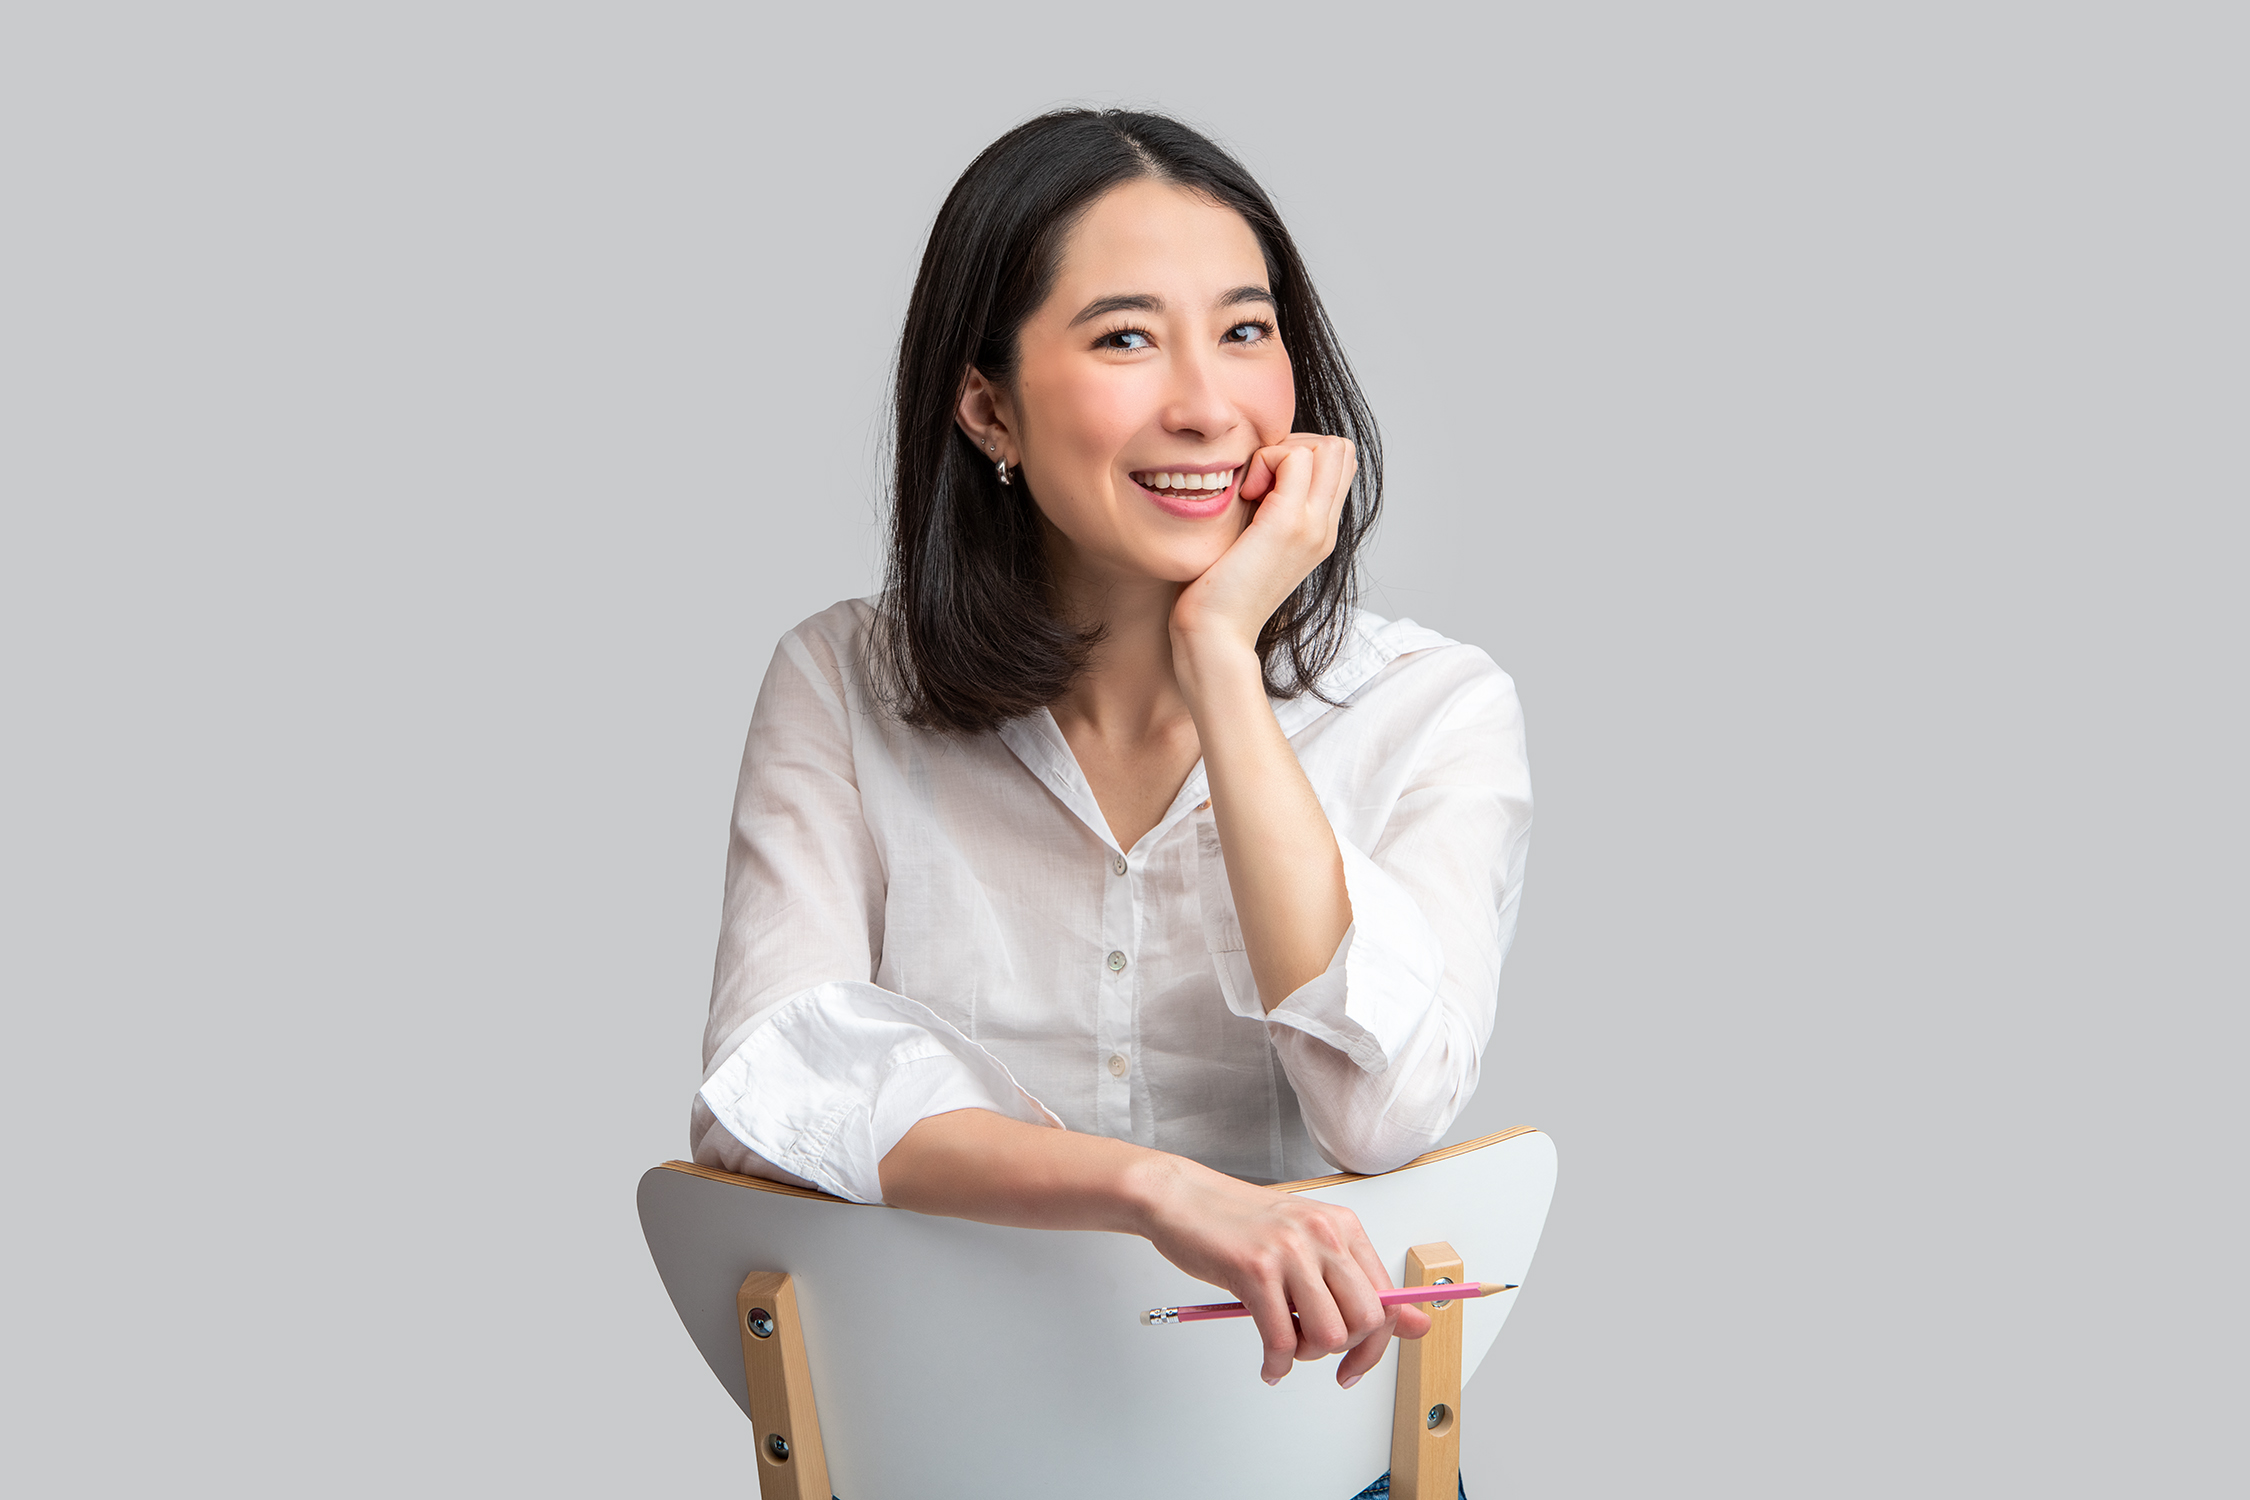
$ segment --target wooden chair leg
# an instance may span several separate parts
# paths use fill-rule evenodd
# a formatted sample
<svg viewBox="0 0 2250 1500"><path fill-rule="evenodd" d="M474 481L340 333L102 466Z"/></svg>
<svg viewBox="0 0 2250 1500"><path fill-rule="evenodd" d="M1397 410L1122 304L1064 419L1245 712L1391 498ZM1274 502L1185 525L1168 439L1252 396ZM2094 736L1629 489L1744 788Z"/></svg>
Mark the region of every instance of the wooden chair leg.
<svg viewBox="0 0 2250 1500"><path fill-rule="evenodd" d="M1391 1495L1394 1500L1455 1500L1459 1482L1459 1406L1463 1349L1463 1303L1455 1299L1443 1305L1424 1303L1432 1318L1431 1330L1420 1340L1401 1340L1391 1460ZM1463 1280L1463 1262L1448 1243L1436 1242L1413 1247L1407 1252L1404 1285L1418 1286Z"/></svg>
<svg viewBox="0 0 2250 1500"><path fill-rule="evenodd" d="M831 1492L792 1279L786 1272L752 1272L738 1290L738 1317L752 1422L758 1445L758 1470L762 1500L831 1500Z"/></svg>

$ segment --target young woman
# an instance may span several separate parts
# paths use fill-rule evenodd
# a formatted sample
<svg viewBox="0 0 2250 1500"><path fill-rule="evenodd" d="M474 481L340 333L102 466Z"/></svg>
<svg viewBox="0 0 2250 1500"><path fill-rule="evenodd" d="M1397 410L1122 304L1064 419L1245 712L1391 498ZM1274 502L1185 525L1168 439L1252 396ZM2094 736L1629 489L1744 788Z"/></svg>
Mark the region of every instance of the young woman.
<svg viewBox="0 0 2250 1500"><path fill-rule="evenodd" d="M1331 1169L1385 1172L1436 1144L1474 1090L1517 909L1531 809L1520 714L1511 683L1481 651L1355 610L1355 555L1380 503L1377 432L1290 237L1261 189L1223 149L1160 115L1067 110L1011 130L970 165L937 215L898 350L890 578L878 599L837 604L784 637L756 702L736 805L703 1084L691 1125L697 1161L852 1198L1001 1224L1130 1232L1254 1310L1267 1382L1334 1352L1347 1387L1428 1317L1375 1300L1390 1280L1352 1214L1269 1186Z"/></svg>

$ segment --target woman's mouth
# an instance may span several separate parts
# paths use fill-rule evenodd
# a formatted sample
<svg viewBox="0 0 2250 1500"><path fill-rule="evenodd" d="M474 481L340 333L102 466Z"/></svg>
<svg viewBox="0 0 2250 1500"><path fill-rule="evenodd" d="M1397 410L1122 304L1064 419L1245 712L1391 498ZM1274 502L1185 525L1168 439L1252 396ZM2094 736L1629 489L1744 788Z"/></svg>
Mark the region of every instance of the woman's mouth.
<svg viewBox="0 0 2250 1500"><path fill-rule="evenodd" d="M1203 518L1222 513L1232 503L1238 467L1228 466L1192 469L1131 471L1130 478L1162 508L1176 516Z"/></svg>

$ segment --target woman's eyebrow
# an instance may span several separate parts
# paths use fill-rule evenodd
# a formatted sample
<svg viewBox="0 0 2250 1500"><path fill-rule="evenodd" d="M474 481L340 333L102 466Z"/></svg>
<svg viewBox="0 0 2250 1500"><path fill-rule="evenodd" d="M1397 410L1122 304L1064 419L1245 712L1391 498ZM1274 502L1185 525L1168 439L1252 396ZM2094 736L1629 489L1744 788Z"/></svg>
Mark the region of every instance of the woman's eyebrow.
<svg viewBox="0 0 2250 1500"><path fill-rule="evenodd" d="M1119 311L1139 311L1160 313L1165 309L1162 299L1150 294L1123 294L1096 299L1085 306L1067 326L1074 327L1091 319Z"/></svg>
<svg viewBox="0 0 2250 1500"><path fill-rule="evenodd" d="M1115 295L1094 300L1085 306L1071 321L1068 327L1075 327L1091 319L1119 311L1138 311L1161 314L1166 308L1163 299L1151 293ZM1278 307L1276 300L1266 288L1247 284L1222 293L1214 302L1214 307L1225 308L1251 303L1262 303L1270 307Z"/></svg>

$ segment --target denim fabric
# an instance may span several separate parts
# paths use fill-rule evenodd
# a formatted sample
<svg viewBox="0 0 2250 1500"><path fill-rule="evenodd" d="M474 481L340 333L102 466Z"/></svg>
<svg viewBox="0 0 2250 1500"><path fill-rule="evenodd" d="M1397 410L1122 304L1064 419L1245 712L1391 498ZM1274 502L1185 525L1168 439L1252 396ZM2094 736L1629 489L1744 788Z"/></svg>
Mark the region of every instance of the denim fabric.
<svg viewBox="0 0 2250 1500"><path fill-rule="evenodd" d="M1386 1472L1356 1496L1352 1500L1386 1500L1390 1493L1390 1474ZM1457 1493L1461 1500L1465 1500L1465 1483L1457 1474Z"/></svg>

